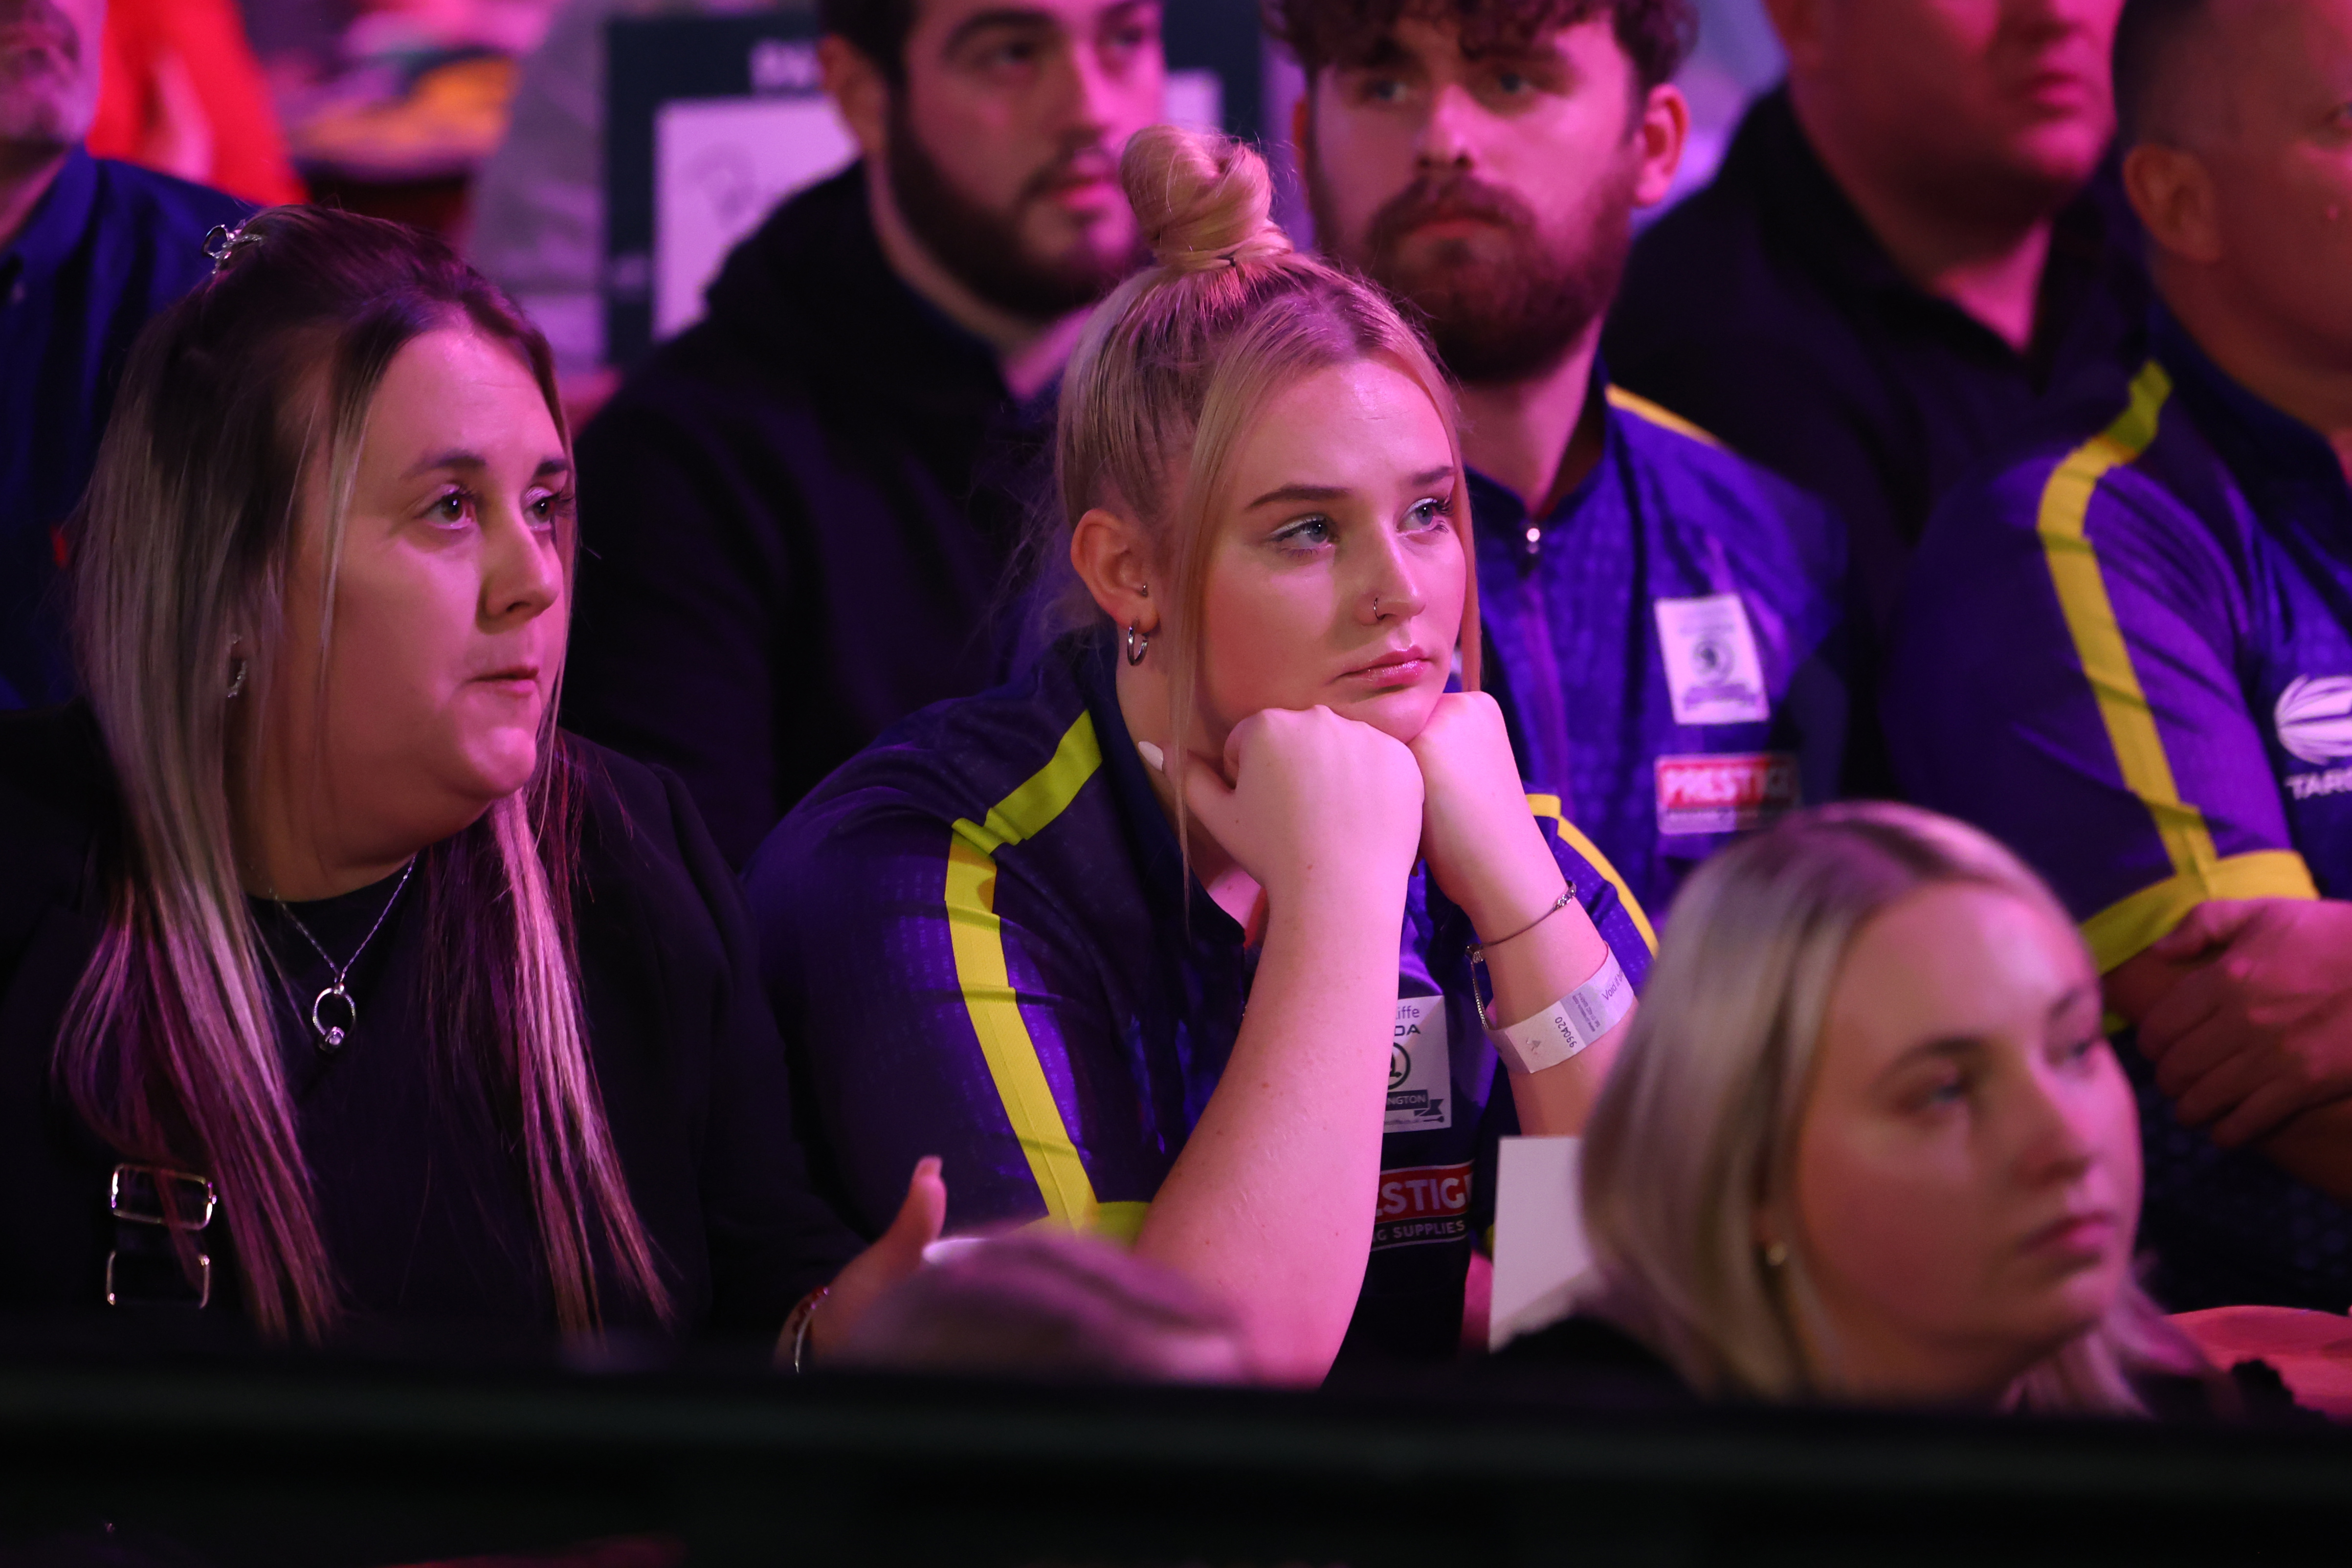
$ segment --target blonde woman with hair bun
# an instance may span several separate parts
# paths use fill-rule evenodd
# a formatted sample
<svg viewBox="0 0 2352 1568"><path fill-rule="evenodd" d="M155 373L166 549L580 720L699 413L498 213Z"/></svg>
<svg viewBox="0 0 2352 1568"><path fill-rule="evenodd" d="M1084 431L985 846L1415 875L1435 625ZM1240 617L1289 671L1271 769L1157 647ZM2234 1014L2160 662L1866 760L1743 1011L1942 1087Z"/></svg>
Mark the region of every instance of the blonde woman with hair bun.
<svg viewBox="0 0 2352 1568"><path fill-rule="evenodd" d="M1710 860L1679 894L1645 1005L1585 1134L1581 1195L1599 1282L1581 1316L1513 1343L1505 1359L1619 1364L1637 1359L1611 1331L1631 1336L1701 1396L2135 1414L2233 1409L2236 1397L2135 1282L2131 1263L2142 1176L2134 1097L2103 1031L2097 977L2078 931L2037 875L1976 829L1909 806L1856 802L1800 813Z"/></svg>
<svg viewBox="0 0 2352 1568"><path fill-rule="evenodd" d="M1490 1213L1493 1142L1508 1130L1574 1131L1599 1089L1647 962L1643 918L1548 796L1529 801L1496 706L1479 693L1476 603L1453 396L1421 337L1376 289L1297 250L1268 216L1270 181L1256 153L1223 137L1158 127L1129 143L1121 175L1156 261L1098 308L1066 376L1056 446L1060 508L1040 545L1064 570L1056 643L1013 685L917 715L836 774L779 826L747 873L772 996L796 1050L811 1136L852 1220L871 1233L889 1218L883 1174L912 1149L944 1155L953 1230L1038 1221L1109 1234L1234 1302L1259 1376L1314 1382L1340 1357L1448 1359L1461 1340L1474 1245Z"/></svg>

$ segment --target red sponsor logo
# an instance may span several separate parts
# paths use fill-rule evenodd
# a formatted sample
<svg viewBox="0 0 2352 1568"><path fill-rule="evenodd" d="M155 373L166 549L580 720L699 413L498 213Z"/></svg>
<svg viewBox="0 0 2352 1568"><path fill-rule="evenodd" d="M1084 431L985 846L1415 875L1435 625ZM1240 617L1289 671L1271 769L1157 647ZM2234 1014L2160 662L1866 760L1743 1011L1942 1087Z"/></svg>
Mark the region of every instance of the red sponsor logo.
<svg viewBox="0 0 2352 1568"><path fill-rule="evenodd" d="M1472 1166L1465 1164L1383 1170L1381 1176L1373 1246L1377 1248L1446 1242L1468 1237Z"/></svg>
<svg viewBox="0 0 2352 1568"><path fill-rule="evenodd" d="M1722 832L1758 828L1800 804L1798 765L1794 755L1783 753L1660 756L1655 766L1659 831L1666 834Z"/></svg>

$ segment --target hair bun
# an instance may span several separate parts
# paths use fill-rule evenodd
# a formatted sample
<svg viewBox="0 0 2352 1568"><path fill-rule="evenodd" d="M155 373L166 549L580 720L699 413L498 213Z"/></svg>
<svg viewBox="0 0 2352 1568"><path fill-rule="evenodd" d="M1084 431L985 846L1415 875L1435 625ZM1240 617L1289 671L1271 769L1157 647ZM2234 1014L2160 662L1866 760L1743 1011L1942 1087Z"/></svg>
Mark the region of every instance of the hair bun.
<svg viewBox="0 0 2352 1568"><path fill-rule="evenodd" d="M1292 242L1271 219L1272 181L1263 159L1244 142L1221 134L1161 124L1146 128L1131 138L1121 159L1121 180L1145 240L1160 265L1175 272L1198 272L1289 252Z"/></svg>

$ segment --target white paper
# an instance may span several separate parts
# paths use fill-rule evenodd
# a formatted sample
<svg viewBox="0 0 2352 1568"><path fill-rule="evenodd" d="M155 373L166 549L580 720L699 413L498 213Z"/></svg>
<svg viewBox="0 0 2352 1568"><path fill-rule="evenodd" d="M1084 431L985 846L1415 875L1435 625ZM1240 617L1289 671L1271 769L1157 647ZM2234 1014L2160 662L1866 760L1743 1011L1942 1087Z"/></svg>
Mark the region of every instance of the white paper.
<svg viewBox="0 0 2352 1568"><path fill-rule="evenodd" d="M1538 1330L1569 1314L1588 1281L1591 1260L1578 1194L1581 1139L1569 1136L1521 1137L1499 1140L1489 1347L1496 1350L1518 1334Z"/></svg>

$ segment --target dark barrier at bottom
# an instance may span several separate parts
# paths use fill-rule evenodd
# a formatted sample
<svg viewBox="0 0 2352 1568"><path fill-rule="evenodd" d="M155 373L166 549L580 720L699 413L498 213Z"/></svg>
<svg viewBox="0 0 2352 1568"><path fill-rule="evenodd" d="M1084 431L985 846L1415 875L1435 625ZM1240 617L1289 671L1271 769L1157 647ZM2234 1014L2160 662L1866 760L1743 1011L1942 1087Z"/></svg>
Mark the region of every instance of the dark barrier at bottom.
<svg viewBox="0 0 2352 1568"><path fill-rule="evenodd" d="M2352 1443L2340 1434L1745 1410L1665 1412L1583 1392L1431 1378L1308 1395L1200 1389L1047 1388L847 1377L792 1380L706 1370L641 1373L420 1369L395 1364L113 1354L18 1336L0 1351L0 1561L12 1564L388 1564L607 1543L580 1557L605 1568L765 1564L1326 1564L1439 1568L1458 1564L1889 1563L2336 1563L2352 1552Z"/></svg>

